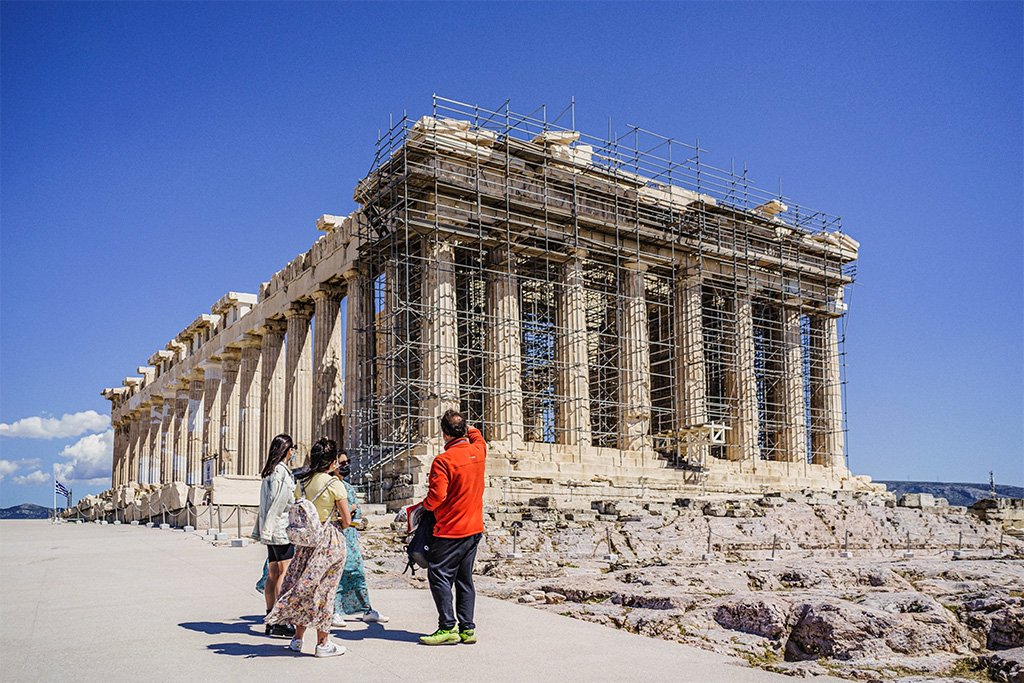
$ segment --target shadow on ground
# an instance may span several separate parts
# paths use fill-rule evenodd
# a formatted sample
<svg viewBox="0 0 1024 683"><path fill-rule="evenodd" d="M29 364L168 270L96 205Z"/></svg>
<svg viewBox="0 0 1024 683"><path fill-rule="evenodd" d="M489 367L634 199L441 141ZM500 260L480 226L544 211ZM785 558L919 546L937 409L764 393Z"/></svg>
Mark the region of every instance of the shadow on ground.
<svg viewBox="0 0 1024 683"><path fill-rule="evenodd" d="M258 614L253 616L241 616L237 621L229 622L183 622L178 625L185 629L211 635L225 634L229 633L263 635L263 616Z"/></svg>
<svg viewBox="0 0 1024 683"><path fill-rule="evenodd" d="M378 624L370 624L363 630L332 629L332 634L341 640L350 641L355 641L367 639L374 639L400 642L417 643L419 638L422 634L399 629L390 629Z"/></svg>

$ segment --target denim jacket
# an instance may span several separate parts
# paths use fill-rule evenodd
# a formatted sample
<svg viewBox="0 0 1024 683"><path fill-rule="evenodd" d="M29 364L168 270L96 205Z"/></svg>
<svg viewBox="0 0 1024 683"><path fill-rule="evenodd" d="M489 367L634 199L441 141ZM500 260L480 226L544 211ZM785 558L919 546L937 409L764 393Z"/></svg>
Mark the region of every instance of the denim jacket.
<svg viewBox="0 0 1024 683"><path fill-rule="evenodd" d="M266 545L284 545L290 543L286 532L288 521L288 509L294 498L293 493L296 483L291 471L284 463L278 463L273 472L261 481L259 515L251 537Z"/></svg>

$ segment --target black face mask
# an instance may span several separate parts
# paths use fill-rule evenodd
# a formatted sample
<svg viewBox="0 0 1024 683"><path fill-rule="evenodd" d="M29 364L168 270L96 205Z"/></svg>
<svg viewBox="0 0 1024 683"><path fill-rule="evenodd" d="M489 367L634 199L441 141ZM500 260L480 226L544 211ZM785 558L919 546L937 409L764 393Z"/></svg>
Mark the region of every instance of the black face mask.
<svg viewBox="0 0 1024 683"><path fill-rule="evenodd" d="M338 473L339 473L341 477L347 478L349 476L351 468L350 467L350 463L346 463L341 465L338 469Z"/></svg>

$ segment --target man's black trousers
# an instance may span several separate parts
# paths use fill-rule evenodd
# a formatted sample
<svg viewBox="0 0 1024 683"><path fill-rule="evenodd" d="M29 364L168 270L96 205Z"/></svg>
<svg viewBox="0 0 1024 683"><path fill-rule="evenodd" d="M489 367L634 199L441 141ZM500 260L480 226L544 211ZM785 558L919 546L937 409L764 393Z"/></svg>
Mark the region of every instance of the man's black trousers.
<svg viewBox="0 0 1024 683"><path fill-rule="evenodd" d="M435 537L431 540L428 555L428 582L439 617L438 623L439 628L449 630L455 627L457 617L460 630L475 629L473 620L475 603L475 592L472 573L478 545L482 534L476 534L465 538L452 539ZM455 592L455 613L452 609L452 590L454 586Z"/></svg>

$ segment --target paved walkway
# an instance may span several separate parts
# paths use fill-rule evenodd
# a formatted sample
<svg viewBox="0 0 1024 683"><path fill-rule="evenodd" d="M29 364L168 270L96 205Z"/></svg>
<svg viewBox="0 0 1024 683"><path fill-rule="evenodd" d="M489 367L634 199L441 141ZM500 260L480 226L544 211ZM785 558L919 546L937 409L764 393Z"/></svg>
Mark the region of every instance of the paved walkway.
<svg viewBox="0 0 1024 683"><path fill-rule="evenodd" d="M308 676L342 676L351 681L474 681L686 681L738 683L749 681L788 681L792 679L744 667L735 660L682 645L639 636L494 599L479 598L477 610L479 645L430 648L417 644L417 637L437 623L428 591L371 589L375 607L393 618L386 626L354 624L335 631L335 638L349 648L345 656L324 660L312 658L313 634L308 634L304 656L286 650L286 641L262 636L263 599L253 588L265 555L263 547L215 548L195 535L139 527L87 524L54 526L44 521L0 521L0 633L4 680L149 680L172 681L223 680L309 680Z"/></svg>

